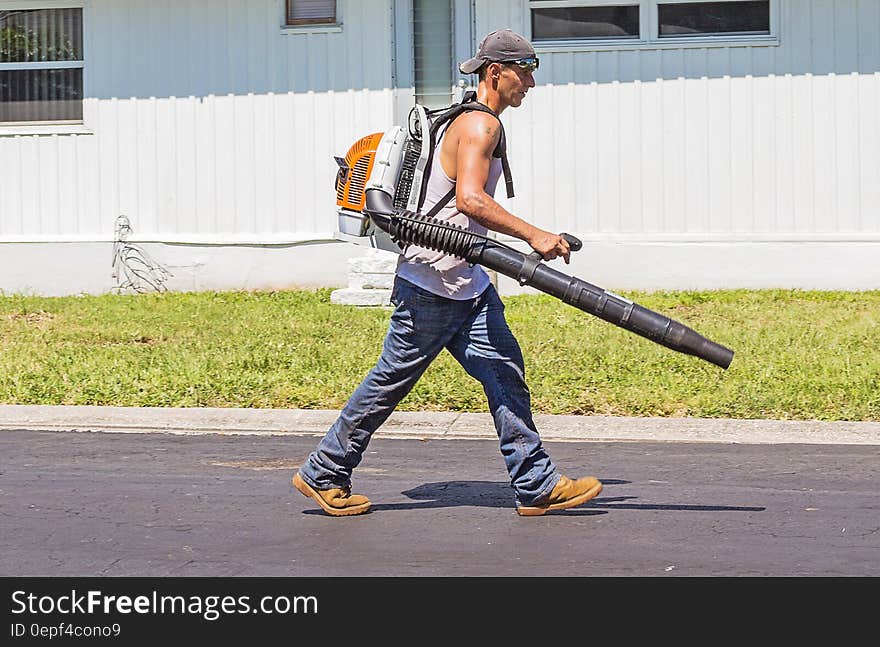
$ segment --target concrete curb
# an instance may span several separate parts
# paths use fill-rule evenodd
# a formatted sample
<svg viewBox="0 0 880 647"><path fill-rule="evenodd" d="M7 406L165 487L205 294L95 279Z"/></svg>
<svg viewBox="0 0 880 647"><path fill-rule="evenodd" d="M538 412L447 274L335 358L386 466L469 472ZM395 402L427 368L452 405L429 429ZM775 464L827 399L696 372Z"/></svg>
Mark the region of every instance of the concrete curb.
<svg viewBox="0 0 880 647"><path fill-rule="evenodd" d="M0 430L35 430L125 433L260 435L299 435L322 436L337 418L338 410L202 408L0 405ZM585 416L535 415L535 421L543 439L549 441L635 441L769 444L827 444L880 445L880 422L809 421ZM496 439L493 422L489 413L423 412L395 412L377 433L376 437L404 439Z"/></svg>

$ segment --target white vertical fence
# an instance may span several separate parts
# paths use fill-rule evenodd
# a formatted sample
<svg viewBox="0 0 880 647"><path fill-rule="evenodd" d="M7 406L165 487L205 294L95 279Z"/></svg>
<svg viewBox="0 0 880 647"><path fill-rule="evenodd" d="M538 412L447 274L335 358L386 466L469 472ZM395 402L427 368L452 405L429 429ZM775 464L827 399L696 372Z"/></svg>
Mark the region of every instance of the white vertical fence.
<svg viewBox="0 0 880 647"><path fill-rule="evenodd" d="M880 0L780 0L780 37L778 45L588 51L542 50L536 86L521 108L506 112L512 165L520 191L509 207L550 227L579 232L588 238L651 241L880 241ZM525 32L528 27L528 2L476 0L478 35L505 26Z"/></svg>
<svg viewBox="0 0 880 647"><path fill-rule="evenodd" d="M128 215L138 240L187 244L168 252L188 278L180 288L262 287L283 284L345 284L345 256L359 253L336 242L303 250L284 245L329 237L334 227L333 156L343 154L358 137L387 128L394 121L396 104L413 89L394 87L409 47L395 41L395 0L338 0L340 27L302 32L282 29L284 1L274 0L84 0L84 127L68 134L29 134L0 127L0 290L51 293L99 291L109 288L109 245L117 215ZM576 263L591 263L585 275L610 288L778 286L844 288L880 287L880 0L779 0L780 39L777 45L595 51L542 51L538 84L521 107L504 113L518 197L504 204L545 228L581 234L589 248ZM476 38L500 26L527 31L528 3L524 0L475 0ZM234 252L247 278L224 269L221 246L254 245L254 257ZM285 280L268 279L258 270L270 254L278 257L270 263ZM73 265L86 269L87 282L64 270ZM63 243L65 251L48 253L40 246ZM320 246L328 264L315 272ZM106 245L107 257L93 258Z"/></svg>
<svg viewBox="0 0 880 647"><path fill-rule="evenodd" d="M86 47L84 128L73 134L27 134L27 128L4 128L0 137L0 241L77 241L109 239L117 216L127 214L139 239L230 242L296 240L329 234L333 230L335 155L343 154L359 136L385 129L393 118L391 65L392 33L390 0L338 1L341 29L298 32L282 30L284 3L274 0L91 0L83 3Z"/></svg>

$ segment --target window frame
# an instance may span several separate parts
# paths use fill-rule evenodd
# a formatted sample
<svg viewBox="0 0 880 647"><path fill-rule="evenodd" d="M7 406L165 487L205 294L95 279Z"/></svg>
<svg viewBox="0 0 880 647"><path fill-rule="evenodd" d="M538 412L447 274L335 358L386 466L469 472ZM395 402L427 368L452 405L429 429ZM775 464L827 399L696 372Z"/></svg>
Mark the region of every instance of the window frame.
<svg viewBox="0 0 880 647"><path fill-rule="evenodd" d="M524 0L526 27L524 34L531 40L537 52L570 51L661 49L674 49L743 46L778 46L780 42L779 0L769 0L769 34L703 34L691 36L659 36L659 4L695 4L699 2L735 2L740 0ZM597 38L536 40L532 33L532 8L592 7L623 6L639 6L639 38Z"/></svg>
<svg viewBox="0 0 880 647"><path fill-rule="evenodd" d="M281 5L283 13L281 24L281 34L290 34L329 33L341 32L343 23L340 17L340 9L338 0L333 0L333 19L300 19L292 20L287 17L290 15L290 3L296 0L285 0Z"/></svg>
<svg viewBox="0 0 880 647"><path fill-rule="evenodd" d="M0 71L38 69L83 69L83 97L79 100L84 103L86 92L86 70L85 65L87 44L86 39L86 0L49 0L42 2L5 1L0 0L0 11L27 11L57 9L80 9L82 13L82 59L73 61L41 61L8 63L0 62ZM85 107L83 104L83 119L32 121L0 121L0 135L37 134L90 133L84 126L85 120Z"/></svg>

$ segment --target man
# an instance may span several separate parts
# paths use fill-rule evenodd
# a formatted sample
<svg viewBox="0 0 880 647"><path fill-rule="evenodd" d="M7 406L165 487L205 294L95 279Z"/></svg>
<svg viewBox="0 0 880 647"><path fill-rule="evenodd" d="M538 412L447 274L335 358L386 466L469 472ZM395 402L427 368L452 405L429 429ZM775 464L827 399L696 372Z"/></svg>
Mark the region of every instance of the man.
<svg viewBox="0 0 880 647"><path fill-rule="evenodd" d="M559 474L544 448L533 421L521 350L506 322L502 302L484 270L455 257L412 245L400 256L392 293L393 312L380 359L344 406L339 417L293 478L293 485L333 517L367 513L371 502L363 495L351 494L351 474L360 461L373 432L384 422L440 352L446 348L472 377L480 381L486 394L520 515L533 516L582 504L597 495L603 487L595 477L574 480ZM473 109L458 116L441 135L428 182L425 205L427 211L455 186L455 198L435 216L483 235L489 229L524 240L547 260L562 257L568 264L570 249L564 237L536 227L503 209L492 197L502 169L501 159L493 157L503 131L498 117L507 107L518 107L535 84L533 76L539 61L531 44L522 36L506 29L490 33L482 40L475 57L459 65L463 74L479 73L476 99L495 114Z"/></svg>

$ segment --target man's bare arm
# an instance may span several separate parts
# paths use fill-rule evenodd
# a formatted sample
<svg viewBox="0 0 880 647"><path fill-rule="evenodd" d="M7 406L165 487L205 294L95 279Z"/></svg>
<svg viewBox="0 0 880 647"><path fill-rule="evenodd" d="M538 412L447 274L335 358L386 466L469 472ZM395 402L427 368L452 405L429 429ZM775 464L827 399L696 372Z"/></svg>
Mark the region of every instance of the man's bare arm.
<svg viewBox="0 0 880 647"><path fill-rule="evenodd" d="M493 153L500 137L500 125L496 118L485 113L473 112L460 117L456 166L456 209L473 218L488 229L518 238L526 242L548 261L562 256L568 264L570 251L569 245L561 236L541 229L507 211L484 190L488 178Z"/></svg>

